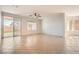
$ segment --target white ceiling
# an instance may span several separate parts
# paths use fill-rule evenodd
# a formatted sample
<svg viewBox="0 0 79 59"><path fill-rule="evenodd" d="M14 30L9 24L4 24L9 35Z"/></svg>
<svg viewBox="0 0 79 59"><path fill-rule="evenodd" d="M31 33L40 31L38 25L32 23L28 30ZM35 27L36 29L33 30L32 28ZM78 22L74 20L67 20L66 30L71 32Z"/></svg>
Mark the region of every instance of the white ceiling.
<svg viewBox="0 0 79 59"><path fill-rule="evenodd" d="M42 15L47 14L60 13L65 13L70 16L79 16L79 6L77 5L17 5L19 6L13 5L4 5L3 7L2 5L2 10L6 12L15 13L13 14L18 14L26 16L33 13L35 10L38 14L39 13Z"/></svg>

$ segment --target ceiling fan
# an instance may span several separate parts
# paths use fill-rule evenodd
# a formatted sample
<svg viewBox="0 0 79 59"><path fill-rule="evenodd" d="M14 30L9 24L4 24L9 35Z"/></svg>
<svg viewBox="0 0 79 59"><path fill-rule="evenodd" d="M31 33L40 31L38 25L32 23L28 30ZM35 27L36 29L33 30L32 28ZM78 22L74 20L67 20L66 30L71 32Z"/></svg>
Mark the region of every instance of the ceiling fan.
<svg viewBox="0 0 79 59"><path fill-rule="evenodd" d="M28 15L32 18L40 19L42 17L39 13L35 12L32 13L34 14ZM15 8L18 8L20 6L16 5L15 4Z"/></svg>
<svg viewBox="0 0 79 59"><path fill-rule="evenodd" d="M33 13L32 15L28 15L31 17L36 18L38 19L42 17L40 14L35 12L36 13Z"/></svg>

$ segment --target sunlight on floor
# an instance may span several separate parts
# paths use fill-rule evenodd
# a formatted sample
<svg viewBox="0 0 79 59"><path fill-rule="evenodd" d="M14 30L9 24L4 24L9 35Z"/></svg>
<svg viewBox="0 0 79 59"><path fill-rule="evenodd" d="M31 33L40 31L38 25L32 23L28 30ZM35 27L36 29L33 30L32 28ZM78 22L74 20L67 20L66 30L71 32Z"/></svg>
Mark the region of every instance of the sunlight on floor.
<svg viewBox="0 0 79 59"><path fill-rule="evenodd" d="M79 39L78 41L79 37L73 36L75 37L70 37L67 39L65 39L61 37L45 35L31 35L29 36L24 36L20 37L18 36L13 38L11 37L3 39L3 43L1 52L4 53L21 53L19 54L24 53L79 53Z"/></svg>

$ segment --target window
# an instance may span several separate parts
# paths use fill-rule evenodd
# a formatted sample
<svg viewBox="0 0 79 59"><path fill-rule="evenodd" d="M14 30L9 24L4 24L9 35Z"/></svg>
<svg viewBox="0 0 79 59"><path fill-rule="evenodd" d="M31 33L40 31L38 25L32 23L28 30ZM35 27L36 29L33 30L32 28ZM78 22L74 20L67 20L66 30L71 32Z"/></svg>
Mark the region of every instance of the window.
<svg viewBox="0 0 79 59"><path fill-rule="evenodd" d="M75 31L79 31L79 20L72 20L71 19L70 24L69 28L70 26L70 30Z"/></svg>
<svg viewBox="0 0 79 59"><path fill-rule="evenodd" d="M79 20L75 20L74 27L75 30L79 31Z"/></svg>
<svg viewBox="0 0 79 59"><path fill-rule="evenodd" d="M33 32L37 31L37 24L34 22L27 22L27 31L32 31L30 32L34 31Z"/></svg>

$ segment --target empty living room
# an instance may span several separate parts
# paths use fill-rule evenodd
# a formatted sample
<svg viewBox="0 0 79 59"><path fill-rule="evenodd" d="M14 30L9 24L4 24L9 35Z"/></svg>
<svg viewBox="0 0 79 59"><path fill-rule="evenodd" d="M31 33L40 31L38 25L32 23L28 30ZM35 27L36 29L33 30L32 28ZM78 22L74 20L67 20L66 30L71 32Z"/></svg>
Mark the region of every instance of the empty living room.
<svg viewBox="0 0 79 59"><path fill-rule="evenodd" d="M78 14L79 10L79 6L77 5L0 5L0 54L72 54L70 53L74 54L74 53L78 54L79 52L79 12Z"/></svg>

